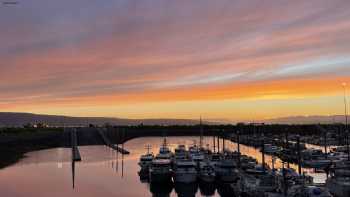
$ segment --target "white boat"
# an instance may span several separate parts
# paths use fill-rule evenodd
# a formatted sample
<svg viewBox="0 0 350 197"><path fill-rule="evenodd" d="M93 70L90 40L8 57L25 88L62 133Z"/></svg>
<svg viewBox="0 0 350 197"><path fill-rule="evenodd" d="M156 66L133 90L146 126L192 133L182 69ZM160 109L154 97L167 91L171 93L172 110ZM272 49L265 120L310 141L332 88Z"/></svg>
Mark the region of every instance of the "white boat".
<svg viewBox="0 0 350 197"><path fill-rule="evenodd" d="M152 162L151 166L149 170L149 177L151 182L163 183L170 182L171 180L172 171L171 168L171 160L169 159L165 159L155 158Z"/></svg>
<svg viewBox="0 0 350 197"><path fill-rule="evenodd" d="M314 168L318 168L318 169L322 168L326 168L326 167L331 165L332 164L332 160L328 159L314 159L310 160L304 160L303 163L305 166Z"/></svg>
<svg viewBox="0 0 350 197"><path fill-rule="evenodd" d="M303 193L306 194L303 196L314 197L333 197L328 190L328 189L316 186L306 186Z"/></svg>
<svg viewBox="0 0 350 197"><path fill-rule="evenodd" d="M337 162L344 161L348 159L348 154L347 154L343 152L332 152L328 154L327 157L329 159L333 161L333 162Z"/></svg>
<svg viewBox="0 0 350 197"><path fill-rule="evenodd" d="M186 159L188 155L185 145L178 145L177 149L176 147L175 150L175 160L181 160Z"/></svg>
<svg viewBox="0 0 350 197"><path fill-rule="evenodd" d="M298 185L293 185L293 186L289 188L287 193L287 197L333 197L333 195L331 195L327 188L311 185L310 186Z"/></svg>
<svg viewBox="0 0 350 197"><path fill-rule="evenodd" d="M146 154L141 156L140 159L139 164L138 162L139 166L143 169L146 169L150 167L154 158L153 154L152 153L148 153Z"/></svg>
<svg viewBox="0 0 350 197"><path fill-rule="evenodd" d="M276 182L276 180L273 174L271 174L267 173L256 176L250 175L245 173L241 175L240 183L241 187L240 188L240 192L246 194L250 196L262 196L267 192L272 192L276 190L278 186Z"/></svg>
<svg viewBox="0 0 350 197"><path fill-rule="evenodd" d="M218 164L221 160L221 155L216 153L213 154L209 156L211 157L209 159L210 165L214 167L215 170Z"/></svg>
<svg viewBox="0 0 350 197"><path fill-rule="evenodd" d="M238 178L238 170L236 167L235 161L230 159L224 159L217 163L217 165L215 171L219 181L224 182L235 182Z"/></svg>
<svg viewBox="0 0 350 197"><path fill-rule="evenodd" d="M205 158L204 152L202 152L198 146L194 145L195 146L191 146L189 149L189 154L191 159L193 159L193 161L198 162L200 162L204 160Z"/></svg>
<svg viewBox="0 0 350 197"><path fill-rule="evenodd" d="M159 150L159 153L155 156L159 159L169 159L171 160L173 156L172 152L170 150L167 145L166 140L165 138L164 141L162 145Z"/></svg>
<svg viewBox="0 0 350 197"><path fill-rule="evenodd" d="M344 161L342 162L336 163L330 170L331 177L327 179L326 184L327 187L331 193L337 197L349 197L350 195L350 162L348 161Z"/></svg>
<svg viewBox="0 0 350 197"><path fill-rule="evenodd" d="M265 164L265 166L261 165L263 164L254 164L256 165L252 168L249 168L245 170L246 173L252 175L259 175L266 174L266 172L270 171L269 166ZM265 170L264 168L265 167Z"/></svg>
<svg viewBox="0 0 350 197"><path fill-rule="evenodd" d="M200 176L198 176L201 181L207 183L213 183L215 180L216 176L214 167L208 162L201 162L200 166L199 175Z"/></svg>
<svg viewBox="0 0 350 197"><path fill-rule="evenodd" d="M292 187L294 185L305 185L303 184L309 185L313 184L313 177L306 175L300 175L292 168L280 168L276 173L276 179L278 186L278 191L283 191L287 182L288 186L288 187Z"/></svg>
<svg viewBox="0 0 350 197"><path fill-rule="evenodd" d="M196 182L197 176L197 172L195 166L196 166L194 162L191 160L177 160L174 167L174 182L179 183L192 183Z"/></svg>
<svg viewBox="0 0 350 197"><path fill-rule="evenodd" d="M303 160L311 160L321 158L325 158L325 154L321 151L323 150L312 148L308 148L310 149L306 149L302 151L301 152L301 156Z"/></svg>
<svg viewBox="0 0 350 197"><path fill-rule="evenodd" d="M346 146L339 146L331 149L333 150L331 151L336 152L342 152L347 153L348 147Z"/></svg>
<svg viewBox="0 0 350 197"><path fill-rule="evenodd" d="M153 153L150 153L150 150L151 146L149 145L146 146L147 150L147 153L141 156L139 162L140 163L138 163L141 168L141 170L145 170L148 171L148 170L151 165L152 161L154 158L154 157Z"/></svg>
<svg viewBox="0 0 350 197"><path fill-rule="evenodd" d="M270 144L264 144L264 152L268 154L275 154L281 151L281 148L277 146Z"/></svg>

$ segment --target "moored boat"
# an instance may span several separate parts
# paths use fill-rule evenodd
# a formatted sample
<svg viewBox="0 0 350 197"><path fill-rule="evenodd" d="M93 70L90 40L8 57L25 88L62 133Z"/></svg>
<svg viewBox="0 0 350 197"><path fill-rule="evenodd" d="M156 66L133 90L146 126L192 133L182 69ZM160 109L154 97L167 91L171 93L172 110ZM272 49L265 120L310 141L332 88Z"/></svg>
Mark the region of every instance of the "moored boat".
<svg viewBox="0 0 350 197"><path fill-rule="evenodd" d="M200 181L208 183L212 183L215 182L215 178L216 176L214 167L208 162L202 162L200 165L199 175L198 176Z"/></svg>
<svg viewBox="0 0 350 197"><path fill-rule="evenodd" d="M178 160L175 162L174 171L174 182L183 183L191 183L196 182L197 176L197 172L195 167L196 167L195 163L191 160Z"/></svg>
<svg viewBox="0 0 350 197"><path fill-rule="evenodd" d="M169 159L165 159L155 158L152 162L149 172L150 183L151 182L155 183L155 182L159 183L170 182L171 180L172 171L171 168L171 160Z"/></svg>

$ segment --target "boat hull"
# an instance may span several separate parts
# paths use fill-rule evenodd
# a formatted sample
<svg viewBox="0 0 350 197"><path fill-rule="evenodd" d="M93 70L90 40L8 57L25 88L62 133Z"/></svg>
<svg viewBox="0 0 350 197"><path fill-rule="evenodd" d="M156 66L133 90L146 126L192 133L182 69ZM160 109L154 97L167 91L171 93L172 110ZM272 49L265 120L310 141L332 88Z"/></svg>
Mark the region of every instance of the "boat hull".
<svg viewBox="0 0 350 197"><path fill-rule="evenodd" d="M160 183L171 182L171 177L172 177L170 172L166 173L158 173L150 172L149 175L150 182L155 183Z"/></svg>
<svg viewBox="0 0 350 197"><path fill-rule="evenodd" d="M225 183L230 183L237 182L235 181L239 178L234 174L226 174L224 175L218 175L218 180Z"/></svg>
<svg viewBox="0 0 350 197"><path fill-rule="evenodd" d="M174 175L174 182L181 183L192 183L197 181L197 174L195 173L179 173L175 172Z"/></svg>
<svg viewBox="0 0 350 197"><path fill-rule="evenodd" d="M346 182L336 180L336 178L331 178L327 180L326 185L330 192L331 193L336 197L349 197L350 195L350 180L349 180Z"/></svg>
<svg viewBox="0 0 350 197"><path fill-rule="evenodd" d="M199 180L203 182L210 183L216 182L215 181L215 176L209 175L203 175L203 174L199 176Z"/></svg>

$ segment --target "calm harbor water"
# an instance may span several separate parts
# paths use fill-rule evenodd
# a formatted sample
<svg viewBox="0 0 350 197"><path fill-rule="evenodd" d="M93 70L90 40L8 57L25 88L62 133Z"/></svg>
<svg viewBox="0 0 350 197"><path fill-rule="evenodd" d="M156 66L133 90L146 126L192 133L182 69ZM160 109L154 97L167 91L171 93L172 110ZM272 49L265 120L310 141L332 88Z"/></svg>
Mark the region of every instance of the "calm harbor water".
<svg viewBox="0 0 350 197"><path fill-rule="evenodd" d="M63 196L67 197L80 196L88 197L97 196L202 196L221 196L215 187L212 189L195 185L176 186L170 185L160 187L141 182L137 173L139 169L138 162L140 155L146 152L145 146L149 143L152 147L152 151L156 154L163 140L161 137L146 137L131 140L123 145L132 154L123 156L105 146L83 146L79 147L82 158L82 162L71 163L71 149L63 148L58 148L39 151L28 153L25 158L9 167L0 170L0 185L1 197L20 197L24 196L29 197L33 196L38 197L59 197ZM167 141L171 149L174 149L178 144L193 145L195 141L199 141L199 137L168 137ZM254 148L241 145L241 150L242 154L253 156L260 162L263 160L260 152ZM325 179L325 175L321 173L314 173L312 169L302 169L307 173L315 177L314 182L323 182ZM227 141L225 142L226 147L233 151L237 149L237 144ZM204 137L204 143L212 147L212 138ZM267 155L264 160L271 166L272 157ZM282 167L281 161L277 160L274 167ZM296 168L295 164L289 166ZM220 147L222 147L222 141L220 141ZM212 191L205 191L208 189Z"/></svg>

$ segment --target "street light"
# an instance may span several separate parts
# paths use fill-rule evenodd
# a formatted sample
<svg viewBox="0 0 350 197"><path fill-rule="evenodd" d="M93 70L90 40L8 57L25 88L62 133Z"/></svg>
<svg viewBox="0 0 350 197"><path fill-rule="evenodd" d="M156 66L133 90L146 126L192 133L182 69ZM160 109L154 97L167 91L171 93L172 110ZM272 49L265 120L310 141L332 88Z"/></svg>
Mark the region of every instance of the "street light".
<svg viewBox="0 0 350 197"><path fill-rule="evenodd" d="M344 81L342 84L343 88L344 98L344 108L345 118L345 122L346 124L345 125L347 131L348 120L347 115L347 102L346 89L346 85L347 85Z"/></svg>
<svg viewBox="0 0 350 197"><path fill-rule="evenodd" d="M345 127L346 143L348 155L348 161L350 161L350 154L349 139L348 123L347 114L347 104L346 89L346 85L347 85L344 81L342 84L344 92L344 99L345 115L345 120L346 122Z"/></svg>

